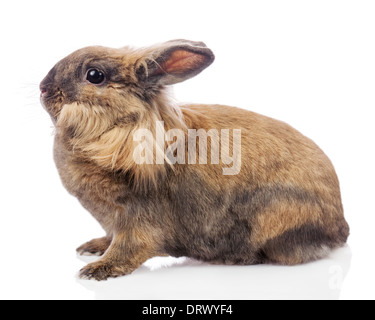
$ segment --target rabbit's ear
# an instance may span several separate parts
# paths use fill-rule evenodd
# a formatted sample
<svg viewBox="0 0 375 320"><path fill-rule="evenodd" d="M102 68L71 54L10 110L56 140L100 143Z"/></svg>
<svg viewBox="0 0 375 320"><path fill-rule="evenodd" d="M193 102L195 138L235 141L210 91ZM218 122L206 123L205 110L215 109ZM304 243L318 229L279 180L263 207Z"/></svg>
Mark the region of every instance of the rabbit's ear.
<svg viewBox="0 0 375 320"><path fill-rule="evenodd" d="M202 42L196 42L185 40L173 40L156 47L141 61L137 67L136 72L139 81L143 83L146 87L158 85L170 85L178 83L188 79L198 74L210 65L214 60L214 55L210 49Z"/></svg>

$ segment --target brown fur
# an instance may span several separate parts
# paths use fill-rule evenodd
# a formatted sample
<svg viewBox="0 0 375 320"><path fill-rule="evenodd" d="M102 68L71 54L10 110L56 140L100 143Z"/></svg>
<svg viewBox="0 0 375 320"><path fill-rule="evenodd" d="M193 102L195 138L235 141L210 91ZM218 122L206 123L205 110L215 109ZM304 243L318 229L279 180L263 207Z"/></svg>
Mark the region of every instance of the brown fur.
<svg viewBox="0 0 375 320"><path fill-rule="evenodd" d="M100 256L104 254L107 250L111 244L112 240L111 238L106 236L107 237L97 238L99 239L94 239L82 245L78 248L77 247L77 252L81 255L96 255Z"/></svg>
<svg viewBox="0 0 375 320"><path fill-rule="evenodd" d="M183 81L197 74L213 62L214 55L203 43L176 40L149 48L137 49L128 48L116 49L92 47L79 50L58 63L41 83L43 105L49 113L56 127L54 154L58 171L65 186L100 223L106 232L106 237L93 240L76 249L81 254L104 254L102 258L81 270L81 276L101 280L130 273L148 259L157 255L187 256L215 263L238 264L270 263L295 264L310 261L325 255L330 249L344 245L350 231L344 218L338 179L331 163L324 153L311 141L285 123L241 109L218 105L178 105L171 100L166 89L168 85ZM186 164L173 164L163 155L171 141L163 147L156 139L155 120L164 121L165 129L181 129L187 135L188 129L204 130L241 129L241 171L236 175L223 175L222 168L226 166L220 157L219 164L210 163L212 142L209 137L207 148L208 164L200 164L199 152L195 164L190 164L186 138ZM150 129L154 140L147 142L156 146L152 164L136 164L133 157L137 143L133 141L133 134L140 128ZM101 69L106 76L104 83L94 85L86 80L86 72L91 68ZM156 164L155 159L164 156L165 164ZM230 135L230 153L234 152L233 139Z"/></svg>

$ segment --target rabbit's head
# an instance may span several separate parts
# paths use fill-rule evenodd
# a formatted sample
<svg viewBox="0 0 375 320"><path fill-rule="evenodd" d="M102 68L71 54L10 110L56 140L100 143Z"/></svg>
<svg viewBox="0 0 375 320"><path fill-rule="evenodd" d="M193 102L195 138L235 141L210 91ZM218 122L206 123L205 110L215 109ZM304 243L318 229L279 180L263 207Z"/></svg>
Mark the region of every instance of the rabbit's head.
<svg viewBox="0 0 375 320"><path fill-rule="evenodd" d="M118 120L136 110L132 110L134 105L148 105L160 92L164 86L174 84L195 76L212 63L214 59L213 53L202 43L183 40L174 40L147 48L137 49L127 48L115 49L103 47L89 47L78 50L56 64L40 84L42 103L56 123L66 105L81 105L88 109L93 107L97 113L100 109L100 116L105 115L113 121Z"/></svg>
<svg viewBox="0 0 375 320"><path fill-rule="evenodd" d="M146 128L155 132L155 120L164 121L167 129L184 127L180 109L172 103L165 92L166 87L195 76L211 64L215 58L212 52L204 43L184 40L174 40L147 48L135 49L127 47L119 49L100 47L89 47L78 50L56 64L40 84L42 104L50 115L55 125L57 134L61 134L75 149L81 151L101 165L112 169L127 170L131 167L132 135L138 128Z"/></svg>

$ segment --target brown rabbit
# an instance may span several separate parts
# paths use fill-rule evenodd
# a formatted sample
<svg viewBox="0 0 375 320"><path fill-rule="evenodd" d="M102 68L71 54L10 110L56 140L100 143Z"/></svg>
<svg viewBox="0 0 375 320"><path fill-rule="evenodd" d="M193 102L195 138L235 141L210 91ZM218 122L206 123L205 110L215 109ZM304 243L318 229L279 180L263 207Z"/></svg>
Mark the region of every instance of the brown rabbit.
<svg viewBox="0 0 375 320"><path fill-rule="evenodd" d="M344 218L338 179L330 160L313 142L285 123L248 111L220 105L177 105L168 97L167 86L186 80L198 74L213 62L214 56L204 43L181 40L174 40L154 47L138 49L129 48L113 49L101 47L89 47L76 51L55 65L40 85L42 104L49 113L56 128L54 157L63 184L99 222L106 232L106 236L83 244L76 250L81 254L104 255L99 260L84 267L80 272L81 277L100 280L129 274L150 258L161 255L186 256L212 263L249 265L263 263L275 263L289 265L304 263L325 256L330 250L344 245L349 234L349 228ZM141 132L151 134L138 138Z"/></svg>

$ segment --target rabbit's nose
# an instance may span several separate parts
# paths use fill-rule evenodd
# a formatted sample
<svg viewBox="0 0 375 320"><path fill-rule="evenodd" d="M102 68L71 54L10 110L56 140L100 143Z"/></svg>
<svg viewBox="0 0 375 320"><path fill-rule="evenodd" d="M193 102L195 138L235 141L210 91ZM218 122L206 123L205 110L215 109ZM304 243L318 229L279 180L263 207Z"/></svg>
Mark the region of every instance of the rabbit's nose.
<svg viewBox="0 0 375 320"><path fill-rule="evenodd" d="M42 81L39 86L41 93L42 96L47 93L50 89L54 82L56 72L56 68L55 67L51 69L47 75Z"/></svg>
<svg viewBox="0 0 375 320"><path fill-rule="evenodd" d="M47 88L42 82L39 87L40 89L41 95L43 95L47 92Z"/></svg>

